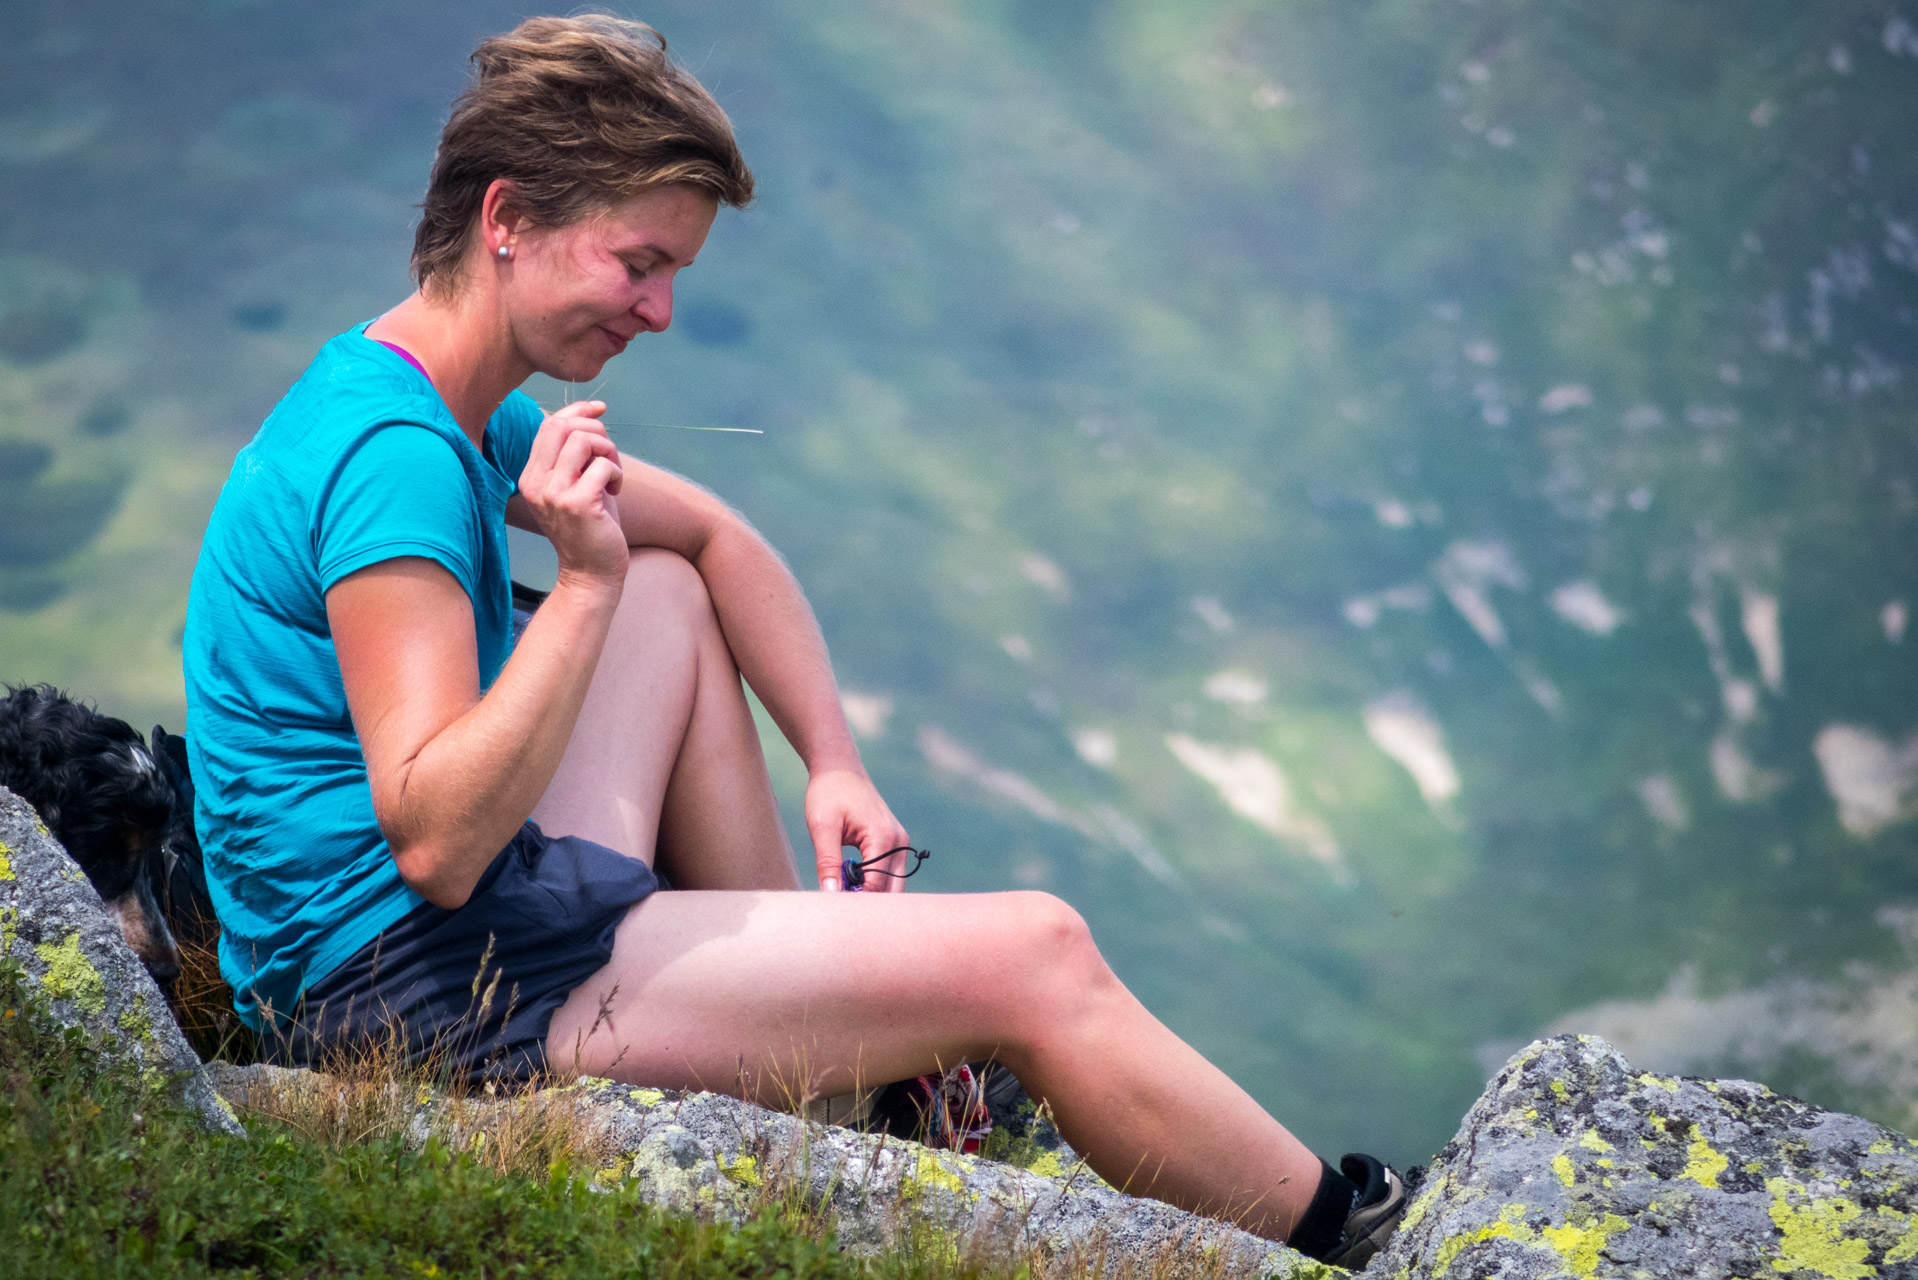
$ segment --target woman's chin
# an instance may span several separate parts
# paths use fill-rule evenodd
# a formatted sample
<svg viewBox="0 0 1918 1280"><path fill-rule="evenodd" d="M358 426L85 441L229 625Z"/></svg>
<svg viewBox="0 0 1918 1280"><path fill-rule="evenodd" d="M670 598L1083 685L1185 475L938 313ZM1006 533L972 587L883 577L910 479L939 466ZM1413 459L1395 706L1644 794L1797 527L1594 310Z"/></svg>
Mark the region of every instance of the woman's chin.
<svg viewBox="0 0 1918 1280"><path fill-rule="evenodd" d="M549 365L540 365L538 371L555 380L573 382L587 382L597 379L605 365L611 359L611 355L595 355L578 352L566 352Z"/></svg>

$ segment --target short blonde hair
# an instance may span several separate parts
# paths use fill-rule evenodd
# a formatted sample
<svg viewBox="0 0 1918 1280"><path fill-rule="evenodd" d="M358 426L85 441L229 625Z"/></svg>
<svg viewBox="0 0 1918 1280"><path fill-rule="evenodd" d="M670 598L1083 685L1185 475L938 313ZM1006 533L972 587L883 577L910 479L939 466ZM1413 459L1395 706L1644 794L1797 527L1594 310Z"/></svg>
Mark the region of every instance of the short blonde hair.
<svg viewBox="0 0 1918 1280"><path fill-rule="evenodd" d="M412 251L411 270L421 287L453 288L487 189L498 178L514 185L514 206L538 225L566 226L643 189L674 184L693 186L725 205L744 206L753 198L754 179L737 147L727 115L694 77L669 58L665 40L648 25L603 13L571 17L533 17L507 33L485 39L472 56L474 76L453 106L436 155Z"/></svg>

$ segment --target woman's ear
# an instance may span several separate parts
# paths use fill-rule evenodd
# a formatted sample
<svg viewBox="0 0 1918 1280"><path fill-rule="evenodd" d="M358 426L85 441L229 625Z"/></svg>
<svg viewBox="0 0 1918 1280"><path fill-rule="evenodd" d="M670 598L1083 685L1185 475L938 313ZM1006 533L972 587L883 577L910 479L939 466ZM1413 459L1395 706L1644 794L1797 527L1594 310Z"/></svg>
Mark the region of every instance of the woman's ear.
<svg viewBox="0 0 1918 1280"><path fill-rule="evenodd" d="M487 256L503 259L511 259L520 236L530 223L518 207L516 189L510 181L496 178L489 185L483 197L479 217L479 237Z"/></svg>

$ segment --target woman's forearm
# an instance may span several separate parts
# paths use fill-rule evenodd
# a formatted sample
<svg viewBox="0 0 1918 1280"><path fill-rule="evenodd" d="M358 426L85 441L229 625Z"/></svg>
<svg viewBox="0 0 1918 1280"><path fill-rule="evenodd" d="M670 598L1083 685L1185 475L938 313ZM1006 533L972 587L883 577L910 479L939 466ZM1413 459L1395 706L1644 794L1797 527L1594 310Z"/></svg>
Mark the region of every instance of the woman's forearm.
<svg viewBox="0 0 1918 1280"><path fill-rule="evenodd" d="M467 710L432 737L396 773L397 793L382 821L403 879L426 899L446 908L462 905L485 870L539 801L559 766L597 664L620 593L617 583L562 580L535 614L492 687Z"/></svg>
<svg viewBox="0 0 1918 1280"><path fill-rule="evenodd" d="M838 769L863 775L864 769L844 715L823 634L801 588L778 554L743 521L734 517L715 529L695 558L739 670L812 774Z"/></svg>

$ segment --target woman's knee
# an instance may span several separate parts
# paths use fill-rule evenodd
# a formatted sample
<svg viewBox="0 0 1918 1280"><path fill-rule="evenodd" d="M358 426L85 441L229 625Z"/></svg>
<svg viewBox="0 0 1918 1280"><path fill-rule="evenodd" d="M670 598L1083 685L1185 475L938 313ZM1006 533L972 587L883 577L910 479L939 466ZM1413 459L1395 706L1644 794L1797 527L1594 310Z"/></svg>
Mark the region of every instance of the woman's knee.
<svg viewBox="0 0 1918 1280"><path fill-rule="evenodd" d="M1007 935L1000 940L1010 985L1021 989L1024 1005L1042 1022L1072 1015L1118 984L1099 951L1085 920L1075 909L1054 895L1040 892L1019 892L1006 894L1005 927Z"/></svg>
<svg viewBox="0 0 1918 1280"><path fill-rule="evenodd" d="M675 551L654 547L632 548L622 601L636 598L639 603L710 612L711 600L701 573L689 560Z"/></svg>
<svg viewBox="0 0 1918 1280"><path fill-rule="evenodd" d="M691 641L703 639L705 631L717 629L716 614L705 583L697 568L688 559L670 550L649 547L633 549L614 627L616 633L623 629L633 638L657 633L662 626Z"/></svg>

